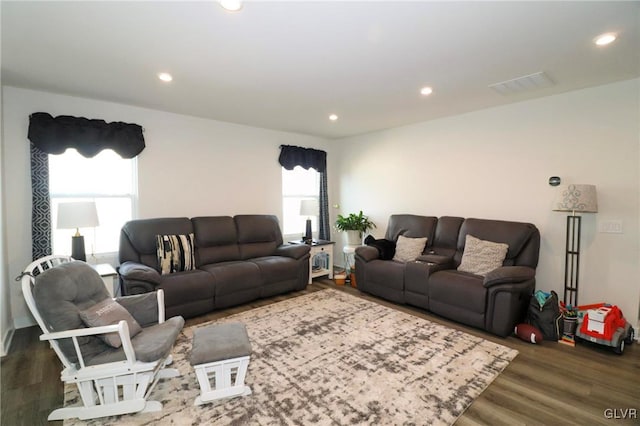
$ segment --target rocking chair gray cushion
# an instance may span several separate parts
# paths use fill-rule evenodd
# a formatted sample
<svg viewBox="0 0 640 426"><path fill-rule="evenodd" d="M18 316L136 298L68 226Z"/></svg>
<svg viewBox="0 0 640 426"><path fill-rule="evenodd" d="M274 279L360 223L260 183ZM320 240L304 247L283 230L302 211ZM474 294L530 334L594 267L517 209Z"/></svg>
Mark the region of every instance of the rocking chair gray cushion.
<svg viewBox="0 0 640 426"><path fill-rule="evenodd" d="M151 362L168 355L184 325L184 319L179 316L168 319L163 323L144 328L140 333L133 338L131 340L137 359L144 362ZM87 363L87 365L96 365L110 362L121 361L125 359L124 352L113 348L108 349L92 358Z"/></svg>
<svg viewBox="0 0 640 426"><path fill-rule="evenodd" d="M79 261L65 263L45 271L36 277L33 292L34 298L39 311L49 330L58 332L74 329L87 328L80 316L80 312L108 298L109 294L100 275L86 263ZM98 338L93 336L77 337L85 361L109 349L108 345ZM61 349L71 362L78 363L78 358L71 339L63 339L59 341Z"/></svg>
<svg viewBox="0 0 640 426"><path fill-rule="evenodd" d="M96 271L85 262L73 261L45 271L36 277L33 290L35 302L44 321L50 331L64 331L74 329L87 328L80 317L80 312L110 297L103 281ZM127 298L122 304L140 323L143 327L142 331L131 339L136 357L143 361L154 361L169 352L184 324L183 317L173 317L161 324L149 325L149 315L139 315L135 312L139 309L146 310L150 305L149 301L155 294L143 298ZM111 347L95 336L77 337L84 360L86 365L94 365L106 362L126 359L123 350ZM71 362L78 363L78 358L71 339L63 339L59 341L61 349ZM138 299L141 303L139 308L136 304ZM155 308L156 317L155 321L157 324L157 308Z"/></svg>

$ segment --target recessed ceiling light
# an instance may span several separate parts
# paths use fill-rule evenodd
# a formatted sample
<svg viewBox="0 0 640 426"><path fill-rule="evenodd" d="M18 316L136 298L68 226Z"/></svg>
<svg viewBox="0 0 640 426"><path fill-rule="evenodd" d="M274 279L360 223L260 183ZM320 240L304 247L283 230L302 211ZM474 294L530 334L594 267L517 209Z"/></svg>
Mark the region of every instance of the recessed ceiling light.
<svg viewBox="0 0 640 426"><path fill-rule="evenodd" d="M336 121L338 118L339 117L335 114L331 114L330 116L329 114L329 119L332 121Z"/></svg>
<svg viewBox="0 0 640 426"><path fill-rule="evenodd" d="M599 46L604 46L609 44L616 40L617 36L613 33L607 33L600 35L594 39L594 43Z"/></svg>
<svg viewBox="0 0 640 426"><path fill-rule="evenodd" d="M242 5L242 0L219 0L219 3L225 10L233 12L238 11L242 8L243 4Z"/></svg>
<svg viewBox="0 0 640 426"><path fill-rule="evenodd" d="M173 77L168 73L163 72L158 74L158 78L162 81L164 82L168 82L172 81Z"/></svg>
<svg viewBox="0 0 640 426"><path fill-rule="evenodd" d="M430 87L423 87L420 91L421 94L426 96L431 94L433 91L434 90Z"/></svg>

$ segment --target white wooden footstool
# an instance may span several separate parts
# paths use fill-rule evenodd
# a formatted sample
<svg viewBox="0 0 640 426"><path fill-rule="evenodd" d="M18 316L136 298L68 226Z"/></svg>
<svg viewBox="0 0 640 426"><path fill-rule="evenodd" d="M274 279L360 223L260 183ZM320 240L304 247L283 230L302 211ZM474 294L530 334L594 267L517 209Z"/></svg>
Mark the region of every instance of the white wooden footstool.
<svg viewBox="0 0 640 426"><path fill-rule="evenodd" d="M251 394L251 389L244 383L251 353L251 346L245 325L241 323L226 323L213 325L201 328L195 329L194 334L190 362L194 369L202 392L196 399L194 405L200 405L220 399Z"/></svg>

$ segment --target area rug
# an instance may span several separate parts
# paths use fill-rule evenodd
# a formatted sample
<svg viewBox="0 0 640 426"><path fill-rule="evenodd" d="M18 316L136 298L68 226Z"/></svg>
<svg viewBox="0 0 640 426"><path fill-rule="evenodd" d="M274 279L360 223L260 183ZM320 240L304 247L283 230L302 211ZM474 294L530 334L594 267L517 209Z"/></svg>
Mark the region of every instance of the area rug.
<svg viewBox="0 0 640 426"><path fill-rule="evenodd" d="M517 354L516 350L335 290L327 289L240 313L214 322L243 322L247 327L253 350L246 381L253 391L252 395L201 406L192 405L199 392L195 375L188 362L193 330L187 327L182 333L173 352L175 364L183 376L159 382L151 397L164 403L162 412L127 415L82 422L77 420L65 421L64 425L301 425L418 424L451 425L486 387L492 382ZM68 385L65 389L65 405L80 404L76 390Z"/></svg>

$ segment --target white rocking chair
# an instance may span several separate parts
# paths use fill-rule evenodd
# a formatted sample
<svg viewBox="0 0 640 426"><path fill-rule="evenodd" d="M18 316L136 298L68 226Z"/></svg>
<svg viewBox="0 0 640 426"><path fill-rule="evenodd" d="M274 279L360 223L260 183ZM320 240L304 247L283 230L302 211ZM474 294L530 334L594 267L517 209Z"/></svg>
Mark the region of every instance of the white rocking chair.
<svg viewBox="0 0 640 426"><path fill-rule="evenodd" d="M147 400L158 379L180 376L176 369L164 369L172 360L169 353L184 324L182 317L173 317L165 322L163 291L115 299L125 307L141 326L143 330L133 338L130 337L128 323L122 319L118 324L86 328L81 322L78 312L89 304L106 299L109 295L102 280L95 270L84 262L74 261L71 257L53 255L42 258L28 265L22 275L22 288L25 301L43 333L39 339L48 341L63 364L61 379L64 383L72 383L77 385L83 405L56 409L48 415L48 420L61 420L75 417L86 419L140 412L158 411L162 409L161 402ZM117 349L106 345L96 336L107 333L118 333L123 345ZM64 322L78 323L74 329L61 329L57 316L65 317ZM92 294L90 300L68 300L71 293L79 295ZM74 292L56 291L51 285L63 289L74 286L82 290ZM95 351L104 346L104 353ZM155 346L150 352L148 346Z"/></svg>

